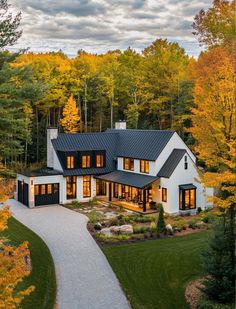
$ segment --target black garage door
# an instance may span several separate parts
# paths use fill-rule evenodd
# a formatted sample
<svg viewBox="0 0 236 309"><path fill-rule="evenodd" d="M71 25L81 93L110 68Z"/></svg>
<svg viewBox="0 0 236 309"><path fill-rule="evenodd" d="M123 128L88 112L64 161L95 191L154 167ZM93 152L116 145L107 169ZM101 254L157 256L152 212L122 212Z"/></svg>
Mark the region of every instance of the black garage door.
<svg viewBox="0 0 236 309"><path fill-rule="evenodd" d="M18 201L22 203L27 206L29 206L29 197L28 188L28 184L27 184L22 181L19 181L18 179Z"/></svg>
<svg viewBox="0 0 236 309"><path fill-rule="evenodd" d="M46 205L54 204L58 204L59 202L59 183L55 183L53 184L47 184L35 185L34 188L35 202L35 206Z"/></svg>

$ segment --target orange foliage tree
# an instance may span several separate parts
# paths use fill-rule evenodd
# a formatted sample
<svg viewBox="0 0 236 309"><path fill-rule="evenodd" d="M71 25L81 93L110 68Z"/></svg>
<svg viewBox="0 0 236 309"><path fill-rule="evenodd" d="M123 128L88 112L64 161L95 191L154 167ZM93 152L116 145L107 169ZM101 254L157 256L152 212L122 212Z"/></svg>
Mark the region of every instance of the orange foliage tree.
<svg viewBox="0 0 236 309"><path fill-rule="evenodd" d="M79 130L79 122L80 120L79 111L76 105L76 103L72 95L71 95L68 100L63 110L63 117L60 121L61 124L63 128L64 132L69 133L77 133Z"/></svg>
<svg viewBox="0 0 236 309"><path fill-rule="evenodd" d="M25 296L29 295L34 289L33 285L29 287L24 290L16 292L16 287L23 279L25 277L29 275L30 271L29 265L27 265L26 260L30 254L27 242L24 243L17 247L7 244L4 237L0 236L0 308L5 308L10 309L19 308L20 305ZM10 195L14 187L14 182L0 179L0 202L5 202ZM5 207L0 209L0 234L7 228L7 222L11 215L9 207Z"/></svg>

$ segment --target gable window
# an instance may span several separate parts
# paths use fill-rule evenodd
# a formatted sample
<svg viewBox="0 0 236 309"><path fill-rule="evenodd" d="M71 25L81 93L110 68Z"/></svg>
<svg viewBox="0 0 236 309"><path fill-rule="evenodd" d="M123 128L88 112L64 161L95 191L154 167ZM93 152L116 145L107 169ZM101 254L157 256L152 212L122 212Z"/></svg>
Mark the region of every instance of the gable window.
<svg viewBox="0 0 236 309"><path fill-rule="evenodd" d="M89 155L82 155L82 168L90 168L91 166L91 156Z"/></svg>
<svg viewBox="0 0 236 309"><path fill-rule="evenodd" d="M162 202L167 202L167 188L162 188Z"/></svg>
<svg viewBox="0 0 236 309"><path fill-rule="evenodd" d="M180 203L180 210L186 210L195 209L196 207L196 188L193 188L189 189L180 189L180 197L179 195Z"/></svg>
<svg viewBox="0 0 236 309"><path fill-rule="evenodd" d="M102 154L96 154L96 167L101 168L99 167L104 167L104 155Z"/></svg>
<svg viewBox="0 0 236 309"><path fill-rule="evenodd" d="M125 170L129 170L134 171L134 159L130 158L124 158L123 161L123 169Z"/></svg>
<svg viewBox="0 0 236 309"><path fill-rule="evenodd" d="M140 172L145 173L149 173L149 161L147 160L140 160Z"/></svg>
<svg viewBox="0 0 236 309"><path fill-rule="evenodd" d="M68 176L70 177L66 177L67 193L67 199L72 199L76 198L76 176Z"/></svg>
<svg viewBox="0 0 236 309"><path fill-rule="evenodd" d="M84 199L86 197L91 197L91 176L83 176L83 195Z"/></svg>
<svg viewBox="0 0 236 309"><path fill-rule="evenodd" d="M187 156L183 157L185 158L184 161L185 159L184 165L184 169L187 170L188 168Z"/></svg>
<svg viewBox="0 0 236 309"><path fill-rule="evenodd" d="M68 157L67 155L67 169L71 169L74 168L74 156L69 155Z"/></svg>

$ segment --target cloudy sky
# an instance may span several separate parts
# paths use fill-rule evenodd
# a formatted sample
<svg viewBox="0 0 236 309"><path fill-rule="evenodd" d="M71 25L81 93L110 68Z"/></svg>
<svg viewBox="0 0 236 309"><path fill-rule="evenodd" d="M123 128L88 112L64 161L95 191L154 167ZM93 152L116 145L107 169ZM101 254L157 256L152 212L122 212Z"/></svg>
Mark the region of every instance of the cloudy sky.
<svg viewBox="0 0 236 309"><path fill-rule="evenodd" d="M200 50L196 38L193 37L191 25L193 21L193 17L203 8L205 9L211 6L212 0L10 0L15 10L22 10L22 21L23 35L15 48L24 47L30 47L31 50L37 52L55 51L61 49L69 56L74 56L78 49L83 49L89 52L100 53L109 50L118 48L123 50L130 46L139 52L157 38L167 38L171 41L176 41L183 47L184 47L189 55L197 56Z"/></svg>

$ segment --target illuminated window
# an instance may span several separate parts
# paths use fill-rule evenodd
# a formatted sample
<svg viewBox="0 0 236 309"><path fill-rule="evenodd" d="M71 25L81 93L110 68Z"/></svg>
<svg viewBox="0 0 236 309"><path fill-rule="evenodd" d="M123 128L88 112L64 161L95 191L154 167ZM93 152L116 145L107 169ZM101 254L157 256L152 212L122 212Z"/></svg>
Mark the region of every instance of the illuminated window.
<svg viewBox="0 0 236 309"><path fill-rule="evenodd" d="M67 168L70 169L74 168L74 156L67 156Z"/></svg>
<svg viewBox="0 0 236 309"><path fill-rule="evenodd" d="M76 176L68 176L70 177L66 177L67 185L67 199L72 199L76 198Z"/></svg>
<svg viewBox="0 0 236 309"><path fill-rule="evenodd" d="M162 202L167 202L167 189L166 188L162 188Z"/></svg>
<svg viewBox="0 0 236 309"><path fill-rule="evenodd" d="M145 173L149 173L149 161L145 160L140 160L140 172Z"/></svg>
<svg viewBox="0 0 236 309"><path fill-rule="evenodd" d="M35 195L39 195L39 185L35 185L34 188L34 193Z"/></svg>
<svg viewBox="0 0 236 309"><path fill-rule="evenodd" d="M189 189L185 190L181 189L180 192L180 209L183 210L195 209L196 207L196 190L194 189Z"/></svg>
<svg viewBox="0 0 236 309"><path fill-rule="evenodd" d="M91 176L83 176L83 195L84 199L86 197L91 197Z"/></svg>
<svg viewBox="0 0 236 309"><path fill-rule="evenodd" d="M47 187L47 194L52 194L52 184L48 184Z"/></svg>
<svg viewBox="0 0 236 309"><path fill-rule="evenodd" d="M98 179L96 181L96 195L104 195L102 196L106 195L106 182Z"/></svg>
<svg viewBox="0 0 236 309"><path fill-rule="evenodd" d="M124 170L129 170L134 171L134 159L128 158L124 158L123 161L123 166Z"/></svg>
<svg viewBox="0 0 236 309"><path fill-rule="evenodd" d="M96 154L96 167L104 167L104 155L102 154Z"/></svg>
<svg viewBox="0 0 236 309"><path fill-rule="evenodd" d="M90 168L91 166L91 159L90 155L82 155L82 168Z"/></svg>
<svg viewBox="0 0 236 309"><path fill-rule="evenodd" d="M41 195L47 194L46 193L46 187L43 183L43 185L41 185L41 193L40 191Z"/></svg>

